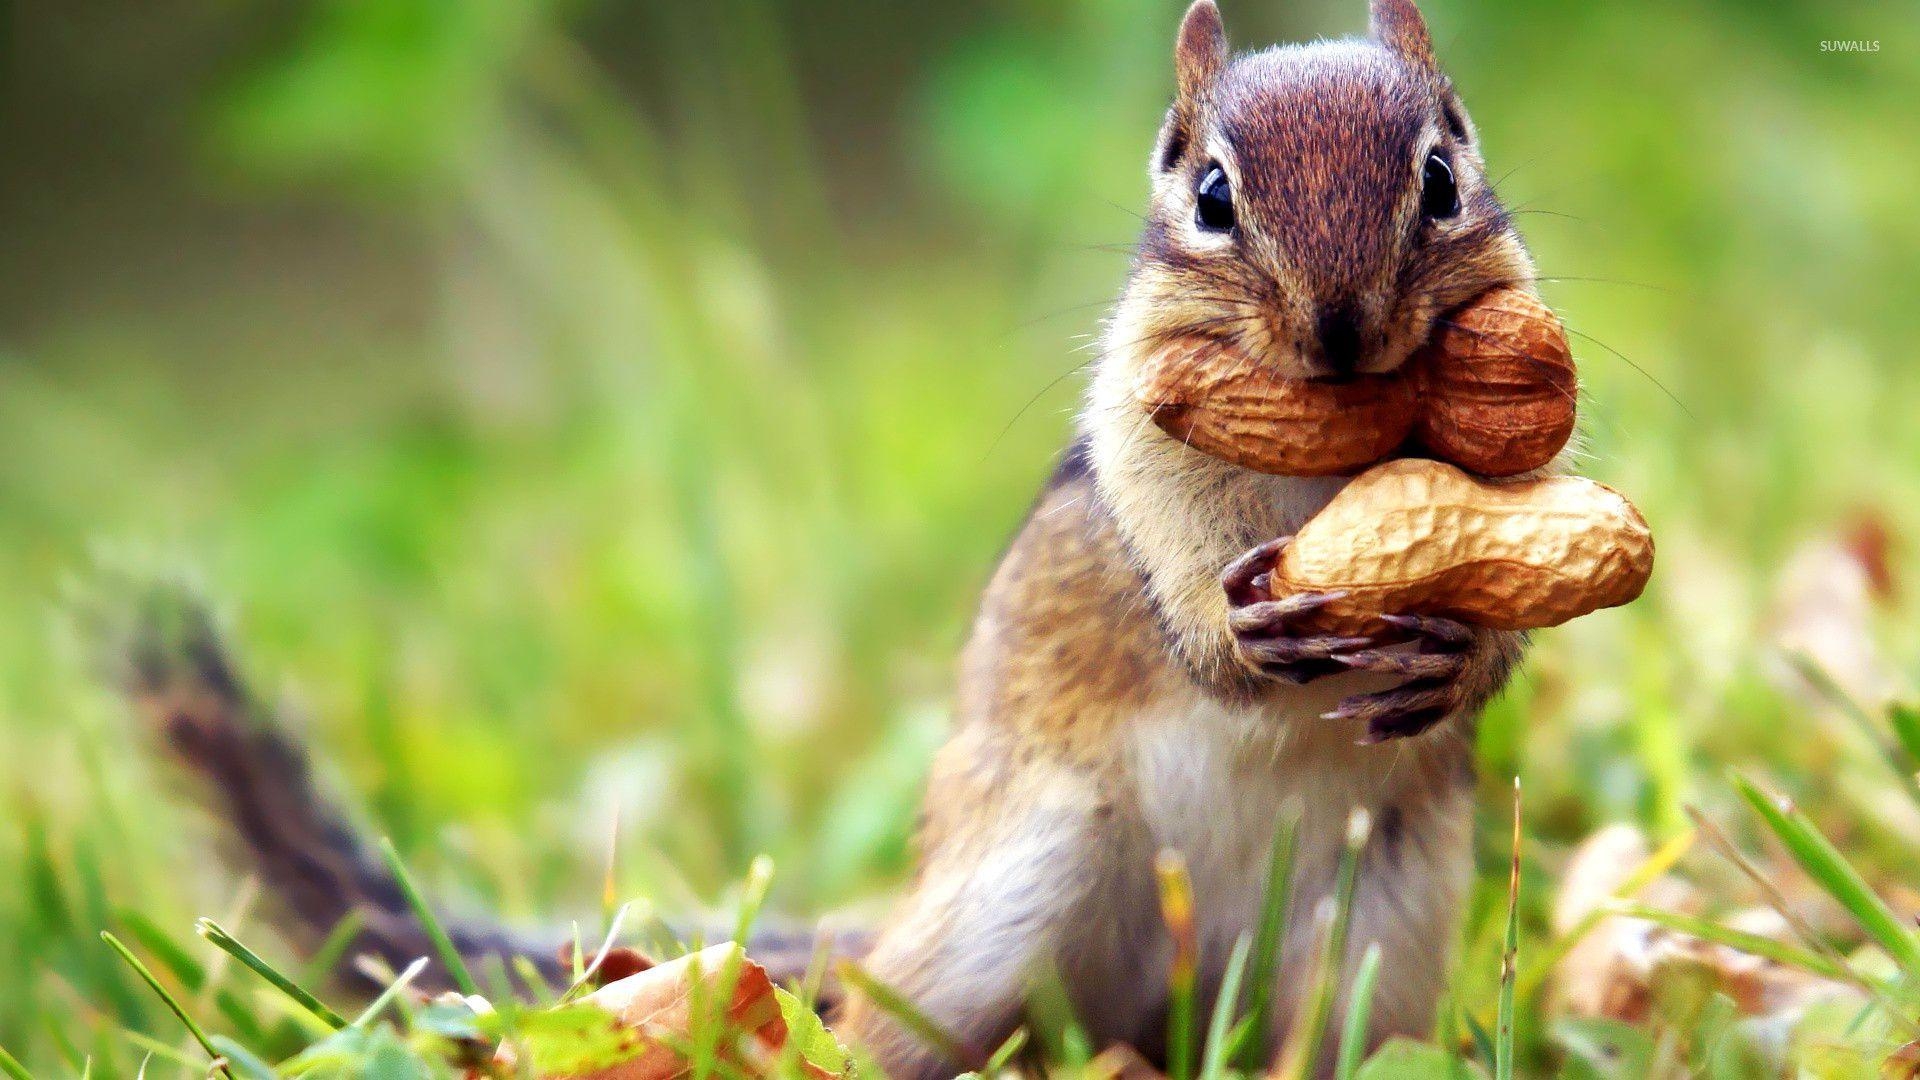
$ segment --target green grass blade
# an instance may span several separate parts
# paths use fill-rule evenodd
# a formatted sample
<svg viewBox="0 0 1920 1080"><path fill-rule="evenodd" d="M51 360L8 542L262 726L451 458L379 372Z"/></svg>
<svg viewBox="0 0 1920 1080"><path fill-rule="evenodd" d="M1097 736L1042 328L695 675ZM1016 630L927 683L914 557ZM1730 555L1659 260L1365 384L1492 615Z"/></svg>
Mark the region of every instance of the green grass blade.
<svg viewBox="0 0 1920 1080"><path fill-rule="evenodd" d="M557 1004L564 1005L588 988L618 940L622 926L631 906L630 902L620 906L611 919L603 942L589 963L582 967L574 980L562 994Z"/></svg>
<svg viewBox="0 0 1920 1080"><path fill-rule="evenodd" d="M774 870L771 858L762 853L753 859L742 893L741 907L735 923L734 946L727 953L710 997L703 981L695 980L693 1004L694 1027L703 1034L696 1042L697 1053L693 1061L693 1075L698 1080L723 1063L720 1043L730 1027L725 1011L733 996L746 960L745 945L770 889ZM596 956L593 967L597 968L612 940L611 934L600 956ZM712 1012L703 1024L702 1004L711 1008Z"/></svg>
<svg viewBox="0 0 1920 1080"><path fill-rule="evenodd" d="M1331 949L1337 921L1334 898L1326 897L1316 905L1313 922L1315 947L1310 964L1300 985L1304 987L1286 1040L1272 1074L1275 1080L1310 1080L1317 1062L1319 1037L1312 1033L1322 992L1334 979Z"/></svg>
<svg viewBox="0 0 1920 1080"><path fill-rule="evenodd" d="M427 958L423 957L413 961L391 981L385 989L348 1025L353 1028L363 1028L379 1015L425 968L429 962Z"/></svg>
<svg viewBox="0 0 1920 1080"><path fill-rule="evenodd" d="M976 1071L978 1064L953 1036L898 991L875 978L855 961L843 961L837 969L843 982L850 988L866 996L872 1003L953 1065Z"/></svg>
<svg viewBox="0 0 1920 1080"><path fill-rule="evenodd" d="M1494 1037L1486 1029L1471 1013L1463 1013L1462 1017L1467 1026L1477 1054L1484 1060L1491 1061L1497 1059L1498 1053Z"/></svg>
<svg viewBox="0 0 1920 1080"><path fill-rule="evenodd" d="M1606 908L1608 914L1644 920L1673 930L1757 956L1825 978L1865 986L1869 981L1867 977L1852 968L1790 943L1740 930L1698 917L1624 901Z"/></svg>
<svg viewBox="0 0 1920 1080"><path fill-rule="evenodd" d="M989 1077L996 1076L1005 1069L1026 1045L1029 1040L1028 1028L1022 1026L1000 1045L989 1058L980 1071L982 1075Z"/></svg>
<svg viewBox="0 0 1920 1080"><path fill-rule="evenodd" d="M1062 977L1052 964L1042 966L1029 980L1026 1014L1039 1057L1054 1069L1067 1073L1084 1068L1094 1058L1094 1047L1077 1015Z"/></svg>
<svg viewBox="0 0 1920 1080"><path fill-rule="evenodd" d="M197 997L196 1005L202 1006L211 1003L228 1022L234 1033L242 1038L259 1041L265 1037L265 1032L251 1005L218 984L217 970L194 957L188 949L144 914L134 910L121 910L116 917L117 926L139 945L152 962L170 976L189 994Z"/></svg>
<svg viewBox="0 0 1920 1080"><path fill-rule="evenodd" d="M106 925L76 914L52 849L48 830L37 809L29 805L21 810L20 834L24 840L19 875L25 907L35 938L49 943L69 941L81 937L83 927ZM85 996L95 1000L104 999L122 1027L139 1027L150 1020L150 1008L145 997L137 994L125 980L123 971L108 957L88 947L73 958L78 970L70 973Z"/></svg>
<svg viewBox="0 0 1920 1080"><path fill-rule="evenodd" d="M212 920L202 918L196 925L196 932L207 941L232 957L331 1028L337 1030L348 1026L348 1021L290 978L276 969Z"/></svg>
<svg viewBox="0 0 1920 1080"><path fill-rule="evenodd" d="M116 920L122 930L135 940L169 974L191 993L198 993L206 984L206 969L200 962L149 918L140 912L123 909L117 913Z"/></svg>
<svg viewBox="0 0 1920 1080"><path fill-rule="evenodd" d="M1882 722L1808 655L1794 652L1788 659L1798 672L1824 697L1850 719L1888 767L1907 794L1916 804L1920 804L1920 780L1915 774L1920 768L1920 748L1914 736L1920 736L1909 724L1903 730L1903 724L1912 717L1899 717L1900 707L1890 710L1888 721L1896 736L1896 740L1889 740L1882 728Z"/></svg>
<svg viewBox="0 0 1920 1080"><path fill-rule="evenodd" d="M206 1063L194 1059L180 1049L133 1029L123 1027L117 1030L120 1036L144 1052L140 1075L145 1076L150 1059L155 1057L174 1063L187 1071L190 1076L202 1075Z"/></svg>
<svg viewBox="0 0 1920 1080"><path fill-rule="evenodd" d="M1252 940L1243 935L1236 943L1224 973L1209 1025L1200 1075L1203 1080L1220 1080L1225 1074L1229 1060L1228 1053L1228 1031L1233 1023L1240 997L1241 988L1252 946Z"/></svg>
<svg viewBox="0 0 1920 1080"><path fill-rule="evenodd" d="M763 854L755 857L750 866L746 881L743 886L741 907L736 919L734 940L744 948L769 894L774 873L773 861L768 855Z"/></svg>
<svg viewBox="0 0 1920 1080"><path fill-rule="evenodd" d="M275 1080L275 1073L270 1065L250 1050L233 1039L214 1034L212 1042L240 1080Z"/></svg>
<svg viewBox="0 0 1920 1080"><path fill-rule="evenodd" d="M60 1061L71 1073L78 1074L84 1071L91 1063L85 1053L81 1051L74 1039L74 1033L61 1023L62 1018L52 1014L41 1016L41 1030L51 1043Z"/></svg>
<svg viewBox="0 0 1920 1080"><path fill-rule="evenodd" d="M1733 779L1737 789L1806 873L1834 898L1893 959L1910 978L1920 977L1920 941L1869 887L1854 868L1798 810L1771 799L1746 778L1735 773Z"/></svg>
<svg viewBox="0 0 1920 1080"><path fill-rule="evenodd" d="M535 1002L545 1005L553 1005L556 1001L556 995L538 966L530 957L515 954L510 961L514 973L521 981Z"/></svg>
<svg viewBox="0 0 1920 1080"><path fill-rule="evenodd" d="M332 977L351 948L365 922L365 912L357 907L348 911L333 927L319 946L301 967L304 982L323 982Z"/></svg>
<svg viewBox="0 0 1920 1080"><path fill-rule="evenodd" d="M1276 825L1271 849L1261 917L1253 947L1248 1000L1246 1007L1248 1024L1232 1058L1242 1071L1256 1072L1265 1066L1271 1034L1272 997L1277 984L1280 953L1284 943L1284 934L1295 853L1297 820L1288 812Z"/></svg>
<svg viewBox="0 0 1920 1080"><path fill-rule="evenodd" d="M123 943L110 932L101 930L100 935L103 941L119 955L168 1007L212 1060L217 1061L221 1057L202 1028L153 974ZM231 1076L222 1065L215 1071Z"/></svg>
<svg viewBox="0 0 1920 1080"><path fill-rule="evenodd" d="M1904 703L1896 703L1889 706L1887 712L1888 722L1905 756L1909 771L1920 770L1920 709Z"/></svg>
<svg viewBox="0 0 1920 1080"><path fill-rule="evenodd" d="M1495 1066L1496 1080L1512 1080L1514 1065L1514 1038L1516 971L1518 944L1518 909L1520 884L1522 807L1520 779L1515 776L1513 793L1512 826L1509 891L1502 962L1495 1050Z"/></svg>
<svg viewBox="0 0 1920 1080"><path fill-rule="evenodd" d="M0 1073L4 1073L9 1080L32 1080L31 1074L27 1070L4 1046L0 1046Z"/></svg>
<svg viewBox="0 0 1920 1080"><path fill-rule="evenodd" d="M1336 1060L1335 1080L1353 1080L1363 1062L1374 991L1381 963L1381 949L1378 942L1370 942L1361 960L1350 995Z"/></svg>
<svg viewBox="0 0 1920 1080"><path fill-rule="evenodd" d="M1169 972L1168 1050L1168 1073L1171 1080L1191 1080L1193 1075L1195 1031L1194 1026L1198 955L1192 888L1185 862L1179 852L1164 848L1156 858L1155 869L1159 886L1162 915L1173 944L1173 954Z"/></svg>
<svg viewBox="0 0 1920 1080"><path fill-rule="evenodd" d="M1841 967L1849 966L1847 959L1799 910L1797 905L1784 894L1779 884L1741 851L1717 824L1694 807L1688 807L1688 813L1700 835L1756 888L1774 911L1782 917L1804 947ZM1864 985L1887 1019L1906 1030L1906 1038L1920 1037L1920 1022L1913 1019L1908 1008L1870 982Z"/></svg>
<svg viewBox="0 0 1920 1080"><path fill-rule="evenodd" d="M1308 990L1302 995L1301 1008L1274 1075L1287 1080L1301 1080L1318 1075L1318 1058L1327 1034L1343 967L1356 884L1359 858L1367 842L1371 824L1370 814L1357 807L1349 816L1346 843L1338 869L1334 895L1322 901L1323 917L1318 920L1324 927Z"/></svg>
<svg viewBox="0 0 1920 1080"><path fill-rule="evenodd" d="M433 944L456 987L463 995L478 996L480 990L463 958L424 899L390 838L382 837L379 845L382 858L400 886L411 908Z"/></svg>
<svg viewBox="0 0 1920 1080"><path fill-rule="evenodd" d="M60 936L70 931L76 922L49 844L47 828L37 812L29 807L19 829L24 842L21 860L24 864L19 873L23 886L20 891L37 927L48 937Z"/></svg>
<svg viewBox="0 0 1920 1080"><path fill-rule="evenodd" d="M768 894L773 876L773 864L770 857L762 853L753 859L742 892L741 906L735 922L732 948L727 951L712 987L699 977L693 980L691 1003L694 1053L691 1058L691 1072L695 1080L702 1080L725 1066L722 1042L729 1035L731 1024L726 1013L746 961L745 944ZM611 934L587 971L596 971L615 935Z"/></svg>

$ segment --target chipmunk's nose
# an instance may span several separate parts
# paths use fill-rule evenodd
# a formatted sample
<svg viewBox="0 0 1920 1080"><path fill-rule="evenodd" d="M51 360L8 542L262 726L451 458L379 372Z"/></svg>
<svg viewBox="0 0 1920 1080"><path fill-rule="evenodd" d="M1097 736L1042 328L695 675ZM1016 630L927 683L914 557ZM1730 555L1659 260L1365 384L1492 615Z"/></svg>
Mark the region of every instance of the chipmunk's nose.
<svg viewBox="0 0 1920 1080"><path fill-rule="evenodd" d="M1355 374L1361 362L1363 349L1359 313L1351 303L1340 302L1324 306L1317 317L1315 334L1319 347L1321 365L1326 375L1335 378L1345 378Z"/></svg>

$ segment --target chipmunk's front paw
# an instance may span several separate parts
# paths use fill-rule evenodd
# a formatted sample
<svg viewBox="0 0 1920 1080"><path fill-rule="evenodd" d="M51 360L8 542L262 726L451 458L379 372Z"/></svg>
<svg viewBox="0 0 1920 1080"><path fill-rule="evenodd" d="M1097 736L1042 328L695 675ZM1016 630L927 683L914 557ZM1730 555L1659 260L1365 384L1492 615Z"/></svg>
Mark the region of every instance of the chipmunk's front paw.
<svg viewBox="0 0 1920 1080"><path fill-rule="evenodd" d="M1340 652L1331 658L1340 668L1401 677L1407 681L1391 689L1347 698L1325 715L1325 719L1362 721L1366 724L1365 745L1420 734L1465 705L1468 658L1475 639L1472 628L1455 620L1426 616L1396 615L1383 618L1400 633L1394 643L1418 643L1417 651L1393 651L1379 647Z"/></svg>
<svg viewBox="0 0 1920 1080"><path fill-rule="evenodd" d="M1336 592L1302 593L1275 600L1269 591L1269 574L1275 558L1291 538L1281 538L1252 549L1228 567L1221 579L1230 604L1229 623L1240 658L1250 667L1271 678L1296 685L1350 669L1337 658L1375 643L1372 638L1332 635L1302 630L1298 624L1305 616L1344 595Z"/></svg>

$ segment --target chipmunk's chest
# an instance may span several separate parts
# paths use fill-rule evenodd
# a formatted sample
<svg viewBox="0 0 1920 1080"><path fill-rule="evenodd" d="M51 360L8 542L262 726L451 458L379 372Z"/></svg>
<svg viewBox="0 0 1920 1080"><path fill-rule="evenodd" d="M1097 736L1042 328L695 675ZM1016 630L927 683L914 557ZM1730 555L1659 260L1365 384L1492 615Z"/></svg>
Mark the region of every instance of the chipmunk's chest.
<svg viewBox="0 0 1920 1080"><path fill-rule="evenodd" d="M1377 815L1399 792L1393 758L1405 748L1356 746L1359 731L1350 724L1319 719L1341 697L1378 681L1364 677L1335 677L1285 695L1271 706L1234 706L1203 698L1171 704L1163 713L1141 717L1132 734L1130 767L1145 826L1155 847L1179 851L1191 875L1206 967L1222 965L1238 937L1256 927L1266 887L1273 836L1282 819L1296 822L1296 894L1307 901L1293 910L1310 912L1312 899L1330 883L1343 845L1349 813L1357 806Z"/></svg>

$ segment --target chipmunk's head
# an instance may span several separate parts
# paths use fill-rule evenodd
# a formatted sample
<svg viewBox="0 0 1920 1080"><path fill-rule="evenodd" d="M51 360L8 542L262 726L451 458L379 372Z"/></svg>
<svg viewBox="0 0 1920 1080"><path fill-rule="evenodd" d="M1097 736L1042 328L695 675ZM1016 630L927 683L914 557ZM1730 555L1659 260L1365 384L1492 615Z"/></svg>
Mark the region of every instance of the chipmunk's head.
<svg viewBox="0 0 1920 1080"><path fill-rule="evenodd" d="M1485 174L1472 123L1433 56L1430 35L1413 0L1372 0L1369 38L1284 46L1232 59L1215 0L1195 0L1181 24L1175 51L1177 94L1153 150L1153 200L1132 277L1112 329L1113 351L1137 356L1172 338L1199 336L1224 341L1279 377L1338 380L1400 366L1430 333L1434 318L1494 285L1531 280L1529 258Z"/></svg>

